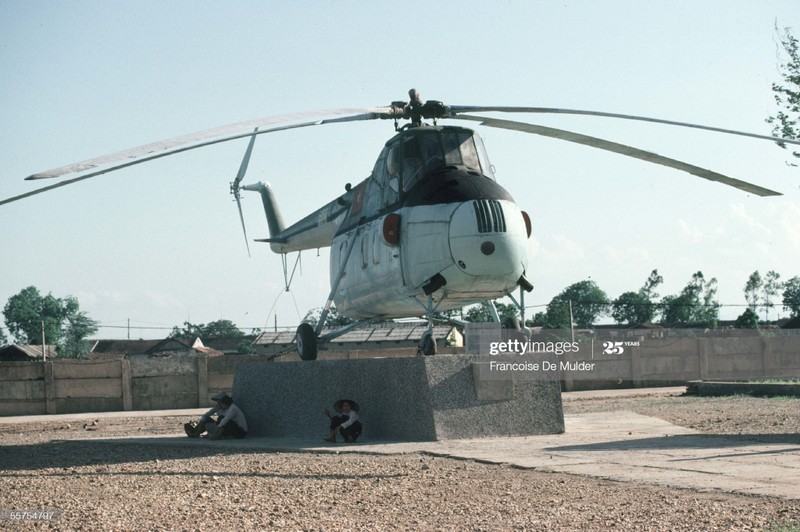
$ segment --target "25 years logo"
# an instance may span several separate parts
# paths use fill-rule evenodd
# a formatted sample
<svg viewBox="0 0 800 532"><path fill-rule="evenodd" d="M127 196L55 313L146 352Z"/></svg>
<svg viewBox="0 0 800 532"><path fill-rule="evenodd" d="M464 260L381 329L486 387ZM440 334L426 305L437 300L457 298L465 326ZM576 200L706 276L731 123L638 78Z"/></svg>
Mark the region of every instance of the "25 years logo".
<svg viewBox="0 0 800 532"><path fill-rule="evenodd" d="M625 351L625 347L638 347L641 342L635 341L603 341L603 353L607 355L622 355Z"/></svg>

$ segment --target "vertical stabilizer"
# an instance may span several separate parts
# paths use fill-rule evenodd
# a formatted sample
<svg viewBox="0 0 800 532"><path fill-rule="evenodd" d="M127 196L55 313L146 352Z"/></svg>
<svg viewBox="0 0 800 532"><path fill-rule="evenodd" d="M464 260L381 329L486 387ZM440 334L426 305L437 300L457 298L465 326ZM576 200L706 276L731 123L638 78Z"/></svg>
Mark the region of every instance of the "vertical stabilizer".
<svg viewBox="0 0 800 532"><path fill-rule="evenodd" d="M273 192L271 186L267 183L258 182L254 184L243 186L242 190L255 191L260 193L268 225L271 238L277 238L280 233L285 229L285 225Z"/></svg>

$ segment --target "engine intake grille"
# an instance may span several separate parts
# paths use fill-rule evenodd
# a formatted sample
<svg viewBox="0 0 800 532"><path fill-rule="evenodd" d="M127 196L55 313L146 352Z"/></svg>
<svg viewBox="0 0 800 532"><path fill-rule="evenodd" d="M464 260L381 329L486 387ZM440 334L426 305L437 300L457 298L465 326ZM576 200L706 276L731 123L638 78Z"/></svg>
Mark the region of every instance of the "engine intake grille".
<svg viewBox="0 0 800 532"><path fill-rule="evenodd" d="M503 233L507 231L506 227L506 223L502 206L498 200L475 200L473 206L475 211L478 229L478 233Z"/></svg>

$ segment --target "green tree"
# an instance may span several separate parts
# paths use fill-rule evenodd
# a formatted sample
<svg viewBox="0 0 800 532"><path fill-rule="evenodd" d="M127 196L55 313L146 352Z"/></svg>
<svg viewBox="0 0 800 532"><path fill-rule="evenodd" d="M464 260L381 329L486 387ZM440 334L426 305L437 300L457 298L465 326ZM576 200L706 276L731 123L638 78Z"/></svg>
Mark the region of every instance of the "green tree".
<svg viewBox="0 0 800 532"><path fill-rule="evenodd" d="M469 308L463 319L468 322L483 323L494 321L490 307L488 303L482 302L481 304L475 305ZM495 306L502 324L504 319L509 318L519 318L519 312L517 306L513 304L506 304L499 302L495 302Z"/></svg>
<svg viewBox="0 0 800 532"><path fill-rule="evenodd" d="M353 320L339 313L335 306L331 305L329 312L326 318L325 327L332 328L336 328L351 324ZM302 321L310 324L316 327L322 312L322 308L320 308L308 312Z"/></svg>
<svg viewBox="0 0 800 532"><path fill-rule="evenodd" d="M737 319L734 325L735 328L744 329L758 329L758 317L755 311L751 308L747 308Z"/></svg>
<svg viewBox="0 0 800 532"><path fill-rule="evenodd" d="M750 309L754 312L756 312L761 296L761 291L763 284L759 271L754 271L750 276L744 288L745 299Z"/></svg>
<svg viewBox="0 0 800 532"><path fill-rule="evenodd" d="M3 314L10 333L18 344L42 343L43 330L46 344L57 344L61 337L61 323L64 318L64 314L59 301L50 294L43 297L35 286L30 286L25 288L8 300L4 308Z"/></svg>
<svg viewBox="0 0 800 532"><path fill-rule="evenodd" d="M782 301L784 310L789 311L792 317L800 315L800 277L796 276L787 281L784 285L783 296Z"/></svg>
<svg viewBox="0 0 800 532"><path fill-rule="evenodd" d="M659 297L659 294L655 292L656 288L663 283L663 278L655 268L650 274L644 285L640 289L638 293L646 298L651 302Z"/></svg>
<svg viewBox="0 0 800 532"><path fill-rule="evenodd" d="M640 288L638 292L625 292L612 302L612 316L617 323L638 324L651 322L654 319L657 308L653 300L660 296L654 290L663 282L663 278L655 268L650 274L644 285Z"/></svg>
<svg viewBox="0 0 800 532"><path fill-rule="evenodd" d="M78 300L72 296L68 296L64 301L66 311L62 339L59 345L59 355L68 358L82 358L88 353L90 348L85 339L97 331L97 322L88 317L85 312L80 311Z"/></svg>
<svg viewBox="0 0 800 532"><path fill-rule="evenodd" d="M61 299L49 294L43 297L35 286L29 286L10 298L6 304L3 311L6 324L17 343L24 344L40 344L44 333L44 343L57 346L60 356L76 358L82 356L87 350L82 341L97 331L97 323L80 310L78 300L71 296Z"/></svg>
<svg viewBox="0 0 800 532"><path fill-rule="evenodd" d="M572 308L572 318L575 325L582 328L590 327L601 316L608 312L609 300L605 292L592 280L586 280L572 284L551 300L547 307L546 328L567 328L571 327L570 318L570 304Z"/></svg>
<svg viewBox="0 0 800 532"><path fill-rule="evenodd" d="M242 340L237 346L237 354L255 354L256 350L253 342L249 340Z"/></svg>
<svg viewBox="0 0 800 532"><path fill-rule="evenodd" d="M780 280L780 274L774 271L770 271L766 274L761 293L761 298L765 311L765 318L767 322L769 319L769 311L774 305L773 300L783 288L783 284Z"/></svg>
<svg viewBox="0 0 800 532"><path fill-rule="evenodd" d="M800 139L800 128L797 124L800 120L800 50L797 39L792 35L788 28L783 29L783 34L776 28L781 45L787 56L786 63L781 65L781 71L782 83L772 83L775 101L780 109L776 116L770 116L767 120L773 127L772 132L774 136L796 140ZM795 151L791 154L796 158L800 158L800 152ZM776 143L782 148L786 149L786 143Z"/></svg>
<svg viewBox="0 0 800 532"><path fill-rule="evenodd" d="M0 346L6 345L8 343L8 339L3 329L4 328L0 328Z"/></svg>
<svg viewBox="0 0 800 532"><path fill-rule="evenodd" d="M718 319L720 304L716 301L717 279L706 280L702 272L698 271L693 275L691 280L684 288L680 294L667 296L662 301L660 305L662 309L662 323L674 325L698 325L715 327Z"/></svg>
<svg viewBox="0 0 800 532"><path fill-rule="evenodd" d="M638 292L625 292L612 302L612 310L611 315L616 323L637 324L646 323L651 321L654 313L652 304L650 300Z"/></svg>
<svg viewBox="0 0 800 532"><path fill-rule="evenodd" d="M214 337L238 337L245 336L245 333L239 329L232 321L221 319L205 324L193 324L189 322L184 322L182 328L175 326L169 336L170 338L181 339L207 338Z"/></svg>
<svg viewBox="0 0 800 532"><path fill-rule="evenodd" d="M529 327L544 327L546 324L546 313L541 311L534 314L533 318L526 320L525 325Z"/></svg>

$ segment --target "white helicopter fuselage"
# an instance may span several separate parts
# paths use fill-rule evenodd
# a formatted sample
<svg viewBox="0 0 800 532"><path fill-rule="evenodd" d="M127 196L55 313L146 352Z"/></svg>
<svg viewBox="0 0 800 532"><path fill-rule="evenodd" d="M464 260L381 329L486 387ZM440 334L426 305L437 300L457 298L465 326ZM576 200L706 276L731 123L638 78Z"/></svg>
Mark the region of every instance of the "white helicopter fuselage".
<svg viewBox="0 0 800 532"><path fill-rule="evenodd" d="M481 140L475 132L466 128L421 126L402 130L385 144L370 177L291 226L284 228L269 186L261 184L242 188L261 191L270 226L272 251L280 253L331 246L330 263L331 299L340 313L353 319L394 318L418 316L435 311L449 310L507 295L519 285L530 291L531 285L525 278L531 229L529 216L521 211L508 192L496 183Z"/></svg>
<svg viewBox="0 0 800 532"><path fill-rule="evenodd" d="M331 253L331 279L335 279L344 264L341 280L334 294L334 302L338 311L350 317L358 319L419 316L425 312L427 296L423 287L438 274L447 283L432 293L438 311L451 310L468 304L504 296L516 287L527 266L528 239L524 219L516 204L507 200L471 200L441 205L402 207L395 212L364 224L334 238ZM505 221L481 228L477 212L494 202L494 212L501 212ZM388 242L384 235L384 227L392 214L399 216L399 241L395 244ZM354 246L348 257L349 245Z"/></svg>

